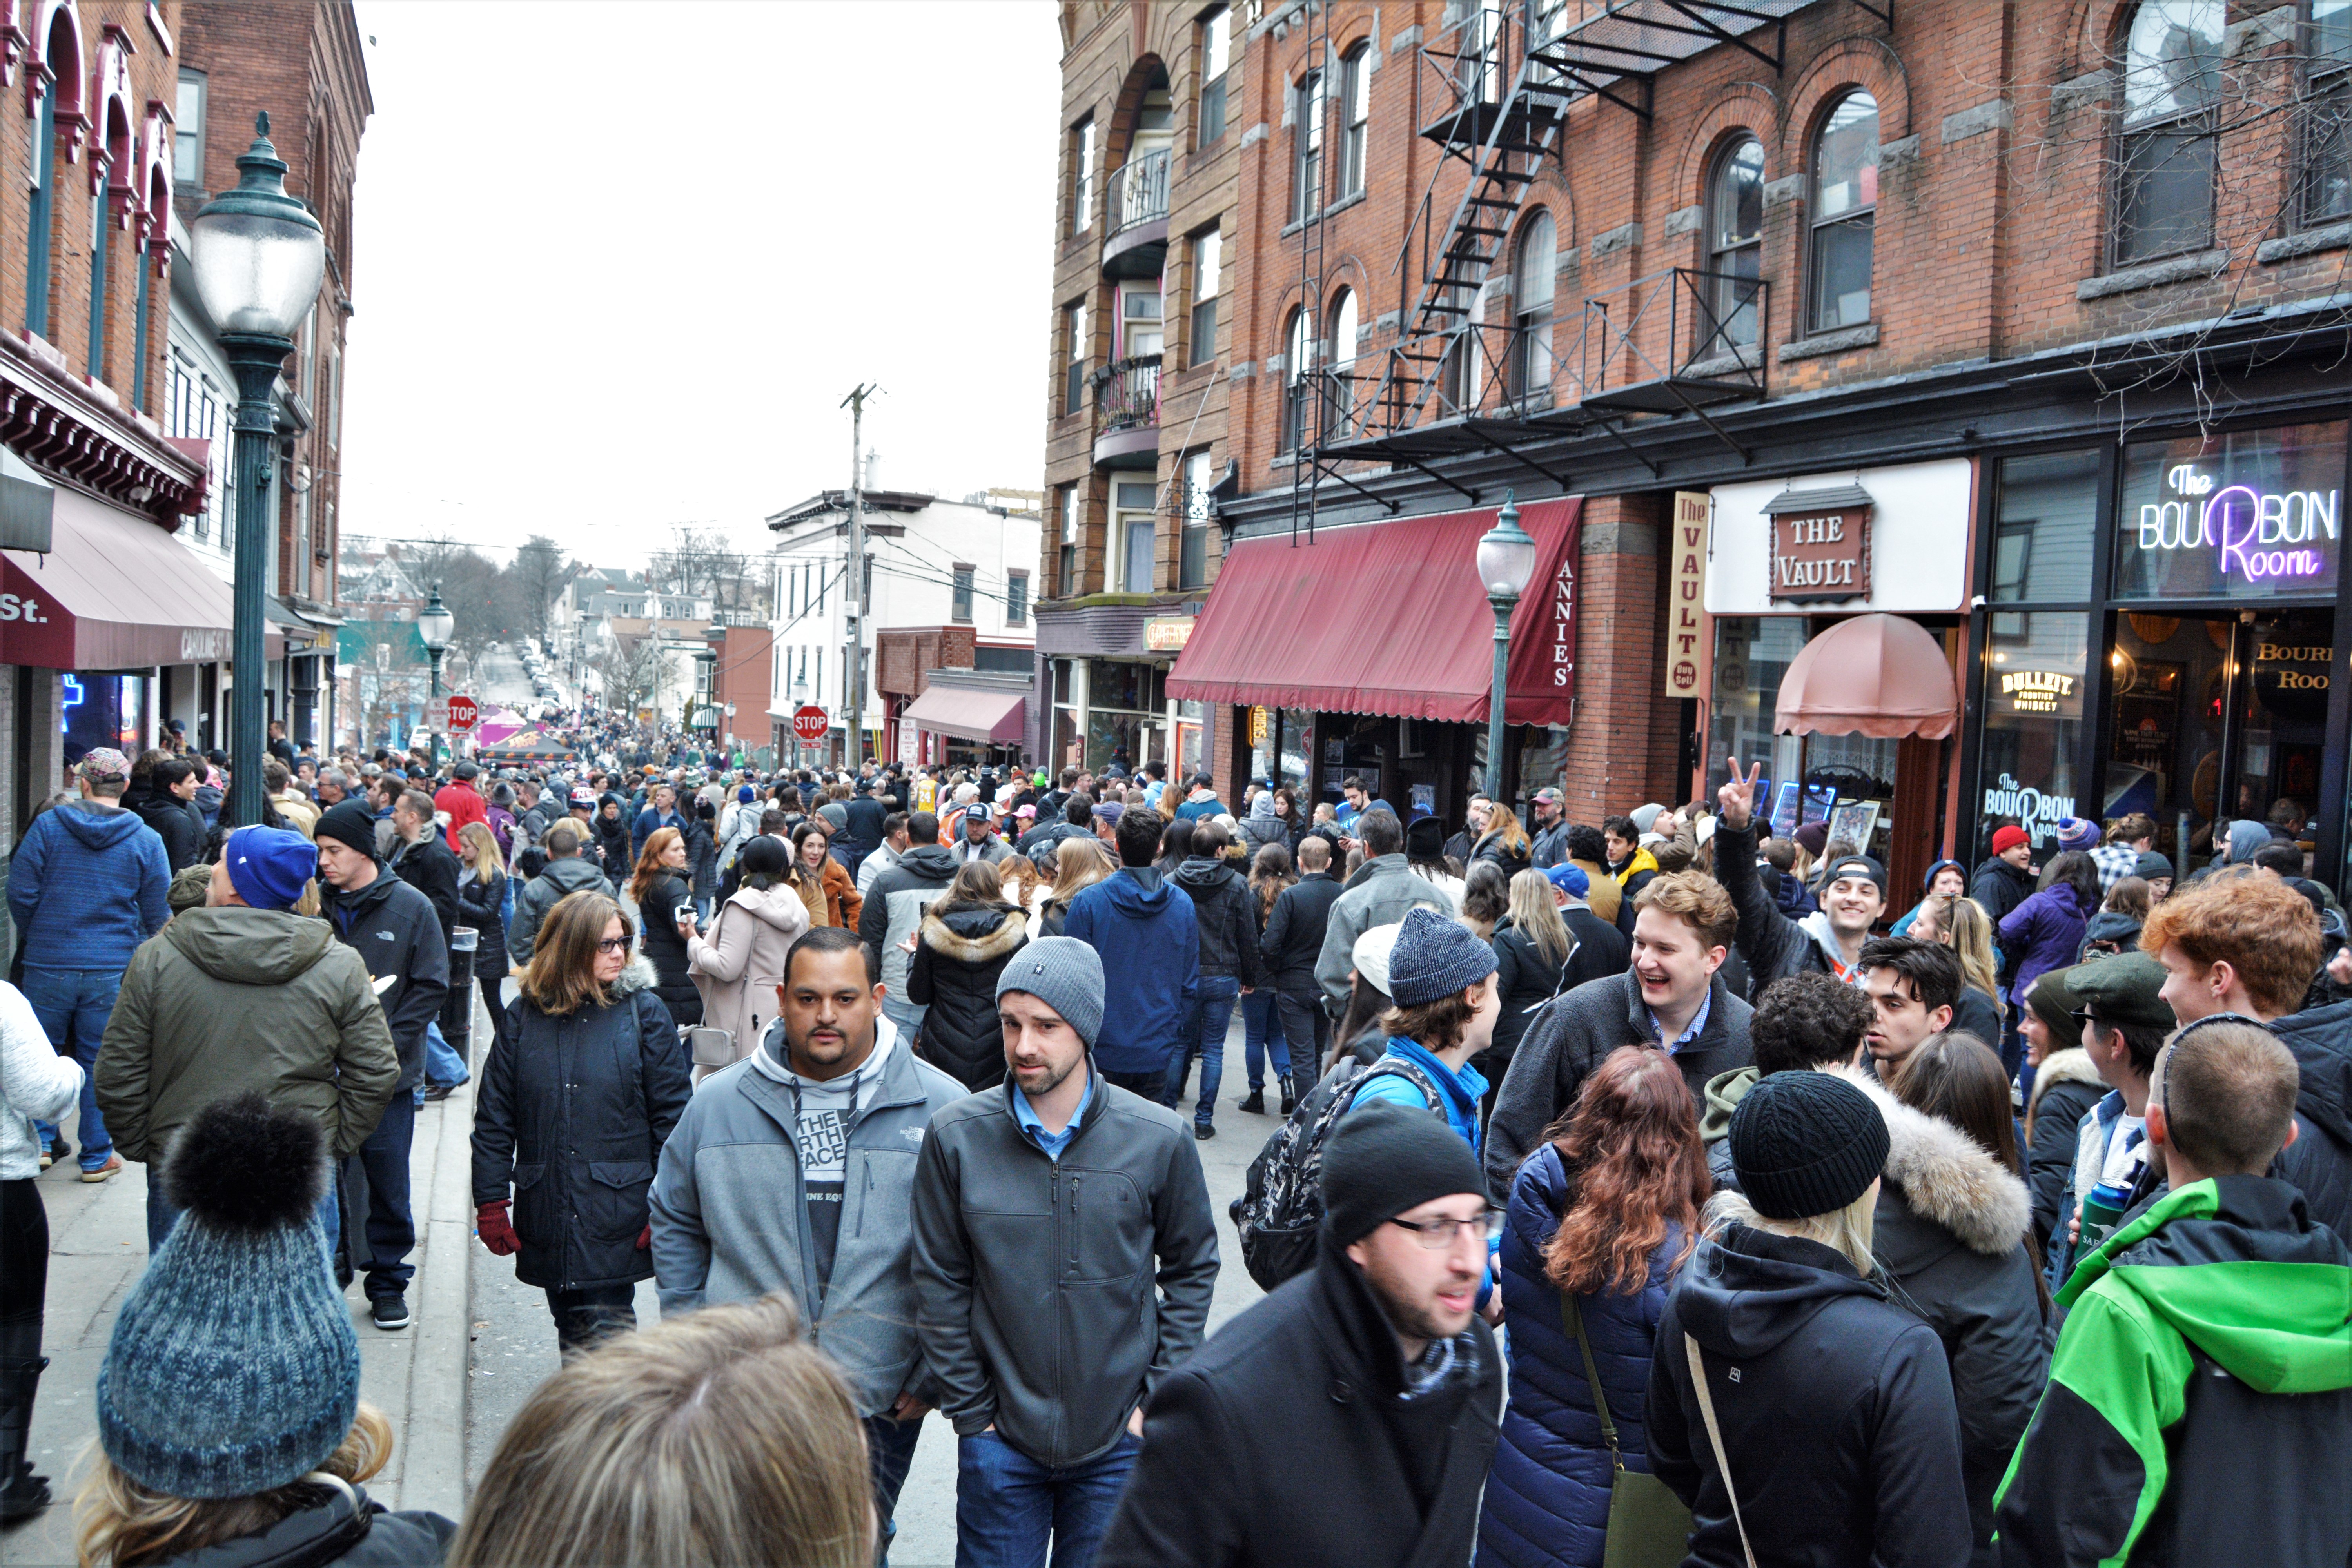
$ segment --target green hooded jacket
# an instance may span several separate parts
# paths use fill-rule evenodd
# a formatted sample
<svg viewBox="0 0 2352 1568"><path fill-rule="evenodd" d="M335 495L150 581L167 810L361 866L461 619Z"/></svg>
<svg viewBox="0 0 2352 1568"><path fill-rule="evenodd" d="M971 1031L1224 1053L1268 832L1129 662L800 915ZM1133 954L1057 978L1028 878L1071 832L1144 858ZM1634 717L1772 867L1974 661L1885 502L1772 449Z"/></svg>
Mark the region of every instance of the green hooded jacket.
<svg viewBox="0 0 2352 1568"><path fill-rule="evenodd" d="M2345 1563L2352 1548L2352 1249L2307 1216L2302 1194L2287 1182L2231 1174L2170 1191L2118 1228L2078 1264L2057 1300L2071 1309L2053 1356L2049 1385L1996 1497L1999 1560L2004 1564Z"/></svg>

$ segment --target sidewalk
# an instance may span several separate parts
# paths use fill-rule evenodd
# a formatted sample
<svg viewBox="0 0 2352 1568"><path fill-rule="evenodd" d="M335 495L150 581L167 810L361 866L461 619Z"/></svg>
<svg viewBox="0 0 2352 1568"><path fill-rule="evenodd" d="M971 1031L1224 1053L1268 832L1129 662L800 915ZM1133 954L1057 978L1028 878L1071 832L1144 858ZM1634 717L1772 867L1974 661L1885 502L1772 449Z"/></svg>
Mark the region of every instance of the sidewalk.
<svg viewBox="0 0 2352 1568"><path fill-rule="evenodd" d="M407 1331L386 1334L369 1323L363 1290L356 1279L347 1294L362 1355L362 1397L385 1413L397 1439L391 1461L367 1487L371 1496L392 1509L425 1509L460 1518L464 1502L468 1336L467 1273L472 1216L468 1167L472 1105L470 1086L419 1111L412 1156L412 1191L417 1205L419 1238L409 1300L415 1322ZM31 1437L32 1456L59 1500L39 1518L0 1533L0 1565L73 1563L70 1501L83 1452L95 1433L95 1384L120 1304L144 1268L146 1168L133 1163L104 1184L83 1184L72 1161L42 1173L39 1183L52 1238L43 1348L51 1363L40 1385Z"/></svg>

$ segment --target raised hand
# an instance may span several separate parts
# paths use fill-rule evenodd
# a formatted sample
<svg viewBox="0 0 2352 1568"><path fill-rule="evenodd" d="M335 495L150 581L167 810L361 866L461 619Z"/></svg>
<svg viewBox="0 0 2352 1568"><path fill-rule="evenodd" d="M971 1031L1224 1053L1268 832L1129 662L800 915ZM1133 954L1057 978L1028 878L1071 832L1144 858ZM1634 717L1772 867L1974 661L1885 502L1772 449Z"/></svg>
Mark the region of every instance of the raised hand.
<svg viewBox="0 0 2352 1568"><path fill-rule="evenodd" d="M1717 800L1725 826L1733 830L1744 829L1748 824L1754 809L1757 787L1762 776L1763 765L1760 761L1753 765L1744 778L1736 758L1728 758L1729 778L1718 790Z"/></svg>

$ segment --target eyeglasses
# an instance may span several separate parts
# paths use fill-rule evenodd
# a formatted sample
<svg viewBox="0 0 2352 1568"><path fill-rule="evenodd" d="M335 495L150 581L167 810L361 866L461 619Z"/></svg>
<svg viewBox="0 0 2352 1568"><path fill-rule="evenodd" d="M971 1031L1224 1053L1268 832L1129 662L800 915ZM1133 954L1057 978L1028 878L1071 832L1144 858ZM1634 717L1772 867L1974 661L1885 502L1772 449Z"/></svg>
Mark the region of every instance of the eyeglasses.
<svg viewBox="0 0 2352 1568"><path fill-rule="evenodd" d="M1414 1233L1418 1244L1425 1250L1444 1250L1454 1246L1458 1233L1468 1231L1486 1245L1500 1238L1504 1218L1503 1211L1490 1208L1475 1217L1467 1219L1442 1218L1418 1222L1392 1216L1389 1223Z"/></svg>
<svg viewBox="0 0 2352 1568"><path fill-rule="evenodd" d="M596 945L597 952L601 954L608 954L626 952L632 943L627 936L600 939Z"/></svg>

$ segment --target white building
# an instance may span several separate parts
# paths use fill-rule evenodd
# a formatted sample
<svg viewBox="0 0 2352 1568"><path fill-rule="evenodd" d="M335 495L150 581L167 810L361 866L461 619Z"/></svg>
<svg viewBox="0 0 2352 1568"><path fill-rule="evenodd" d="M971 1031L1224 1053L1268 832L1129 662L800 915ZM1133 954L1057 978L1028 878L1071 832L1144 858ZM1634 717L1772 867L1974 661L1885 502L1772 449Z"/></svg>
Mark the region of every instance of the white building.
<svg viewBox="0 0 2352 1568"><path fill-rule="evenodd" d="M870 611L859 631L866 660L863 755L929 761L989 750L1017 751L1034 687L1033 576L1042 537L1037 492L983 491L957 501L914 491L868 489L863 492ZM770 710L781 757L794 756L792 714L804 704L823 708L831 724L819 752L830 760L846 755L852 632L844 586L850 545L846 492L824 491L766 519L776 536ZM969 702L942 696L910 714L942 669L954 688L976 693Z"/></svg>

